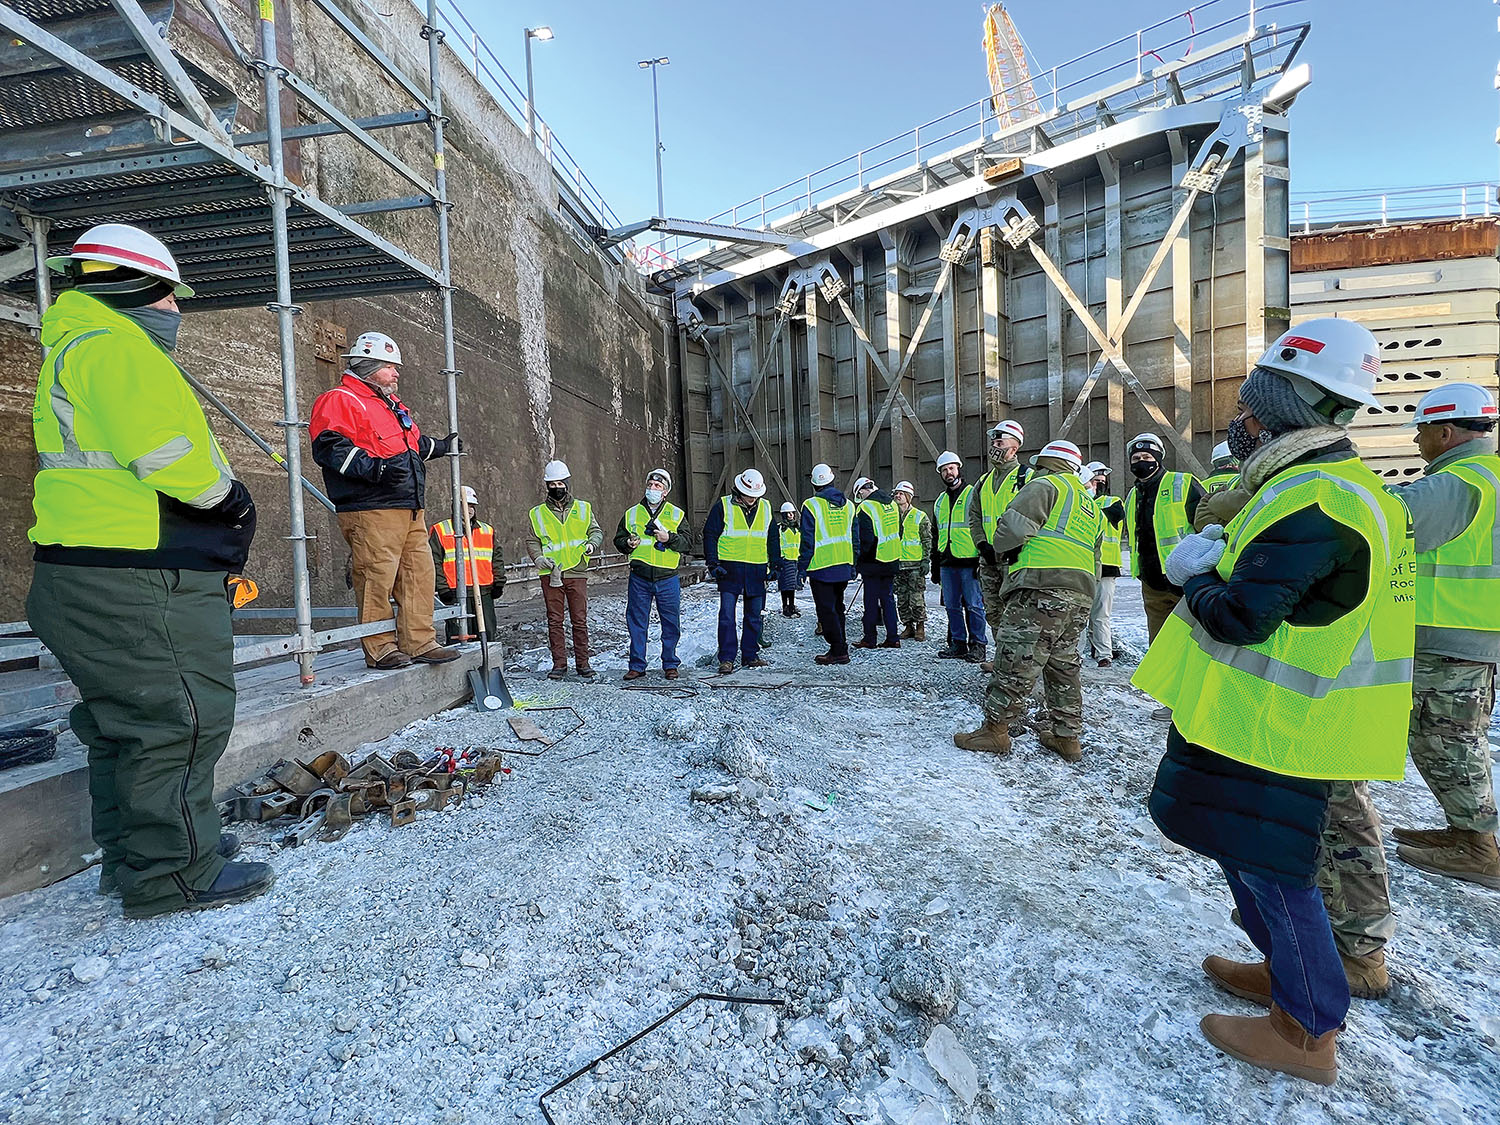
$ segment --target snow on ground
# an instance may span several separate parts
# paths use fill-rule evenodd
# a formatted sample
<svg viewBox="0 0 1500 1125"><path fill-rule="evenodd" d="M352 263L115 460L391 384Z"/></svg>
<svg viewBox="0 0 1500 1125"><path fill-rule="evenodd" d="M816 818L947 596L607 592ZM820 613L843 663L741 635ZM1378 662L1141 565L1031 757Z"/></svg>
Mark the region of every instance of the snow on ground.
<svg viewBox="0 0 1500 1125"><path fill-rule="evenodd" d="M1165 733L1128 682L1131 663L1086 671L1086 758L1070 767L1023 736L1009 758L970 755L951 746L951 732L977 723L983 678L972 666L934 658L944 626L934 605L932 642L868 654L829 672L814 666L813 616L775 621L774 672L795 680L784 689L712 688L714 592L698 587L684 595L690 699L621 690L623 597L601 591L593 603L600 682L549 684L540 629L513 631L516 695L573 704L589 724L540 758L512 757L503 783L404 829L361 823L342 841L279 852L266 829L249 830L248 858L270 858L280 879L272 894L242 907L134 923L94 892L95 872L0 902L0 1120L11 1122L352 1123L538 1121L541 1092L700 990L785 998L784 1009L700 1003L547 1101L557 1122L1239 1122L1480 1122L1500 1120L1500 895L1390 864L1401 929L1390 951L1394 989L1385 1003L1354 1002L1334 1089L1269 1076L1216 1053L1196 1031L1206 1011L1254 1012L1209 985L1198 964L1210 952L1249 956L1216 867L1164 845L1143 808ZM387 747L512 743L502 718L459 709L407 727ZM1436 808L1414 771L1405 783L1376 785L1375 800L1391 824L1436 823ZM1138 592L1123 579L1117 602L1125 644L1145 647ZM538 714L541 725L560 734L567 716Z"/></svg>

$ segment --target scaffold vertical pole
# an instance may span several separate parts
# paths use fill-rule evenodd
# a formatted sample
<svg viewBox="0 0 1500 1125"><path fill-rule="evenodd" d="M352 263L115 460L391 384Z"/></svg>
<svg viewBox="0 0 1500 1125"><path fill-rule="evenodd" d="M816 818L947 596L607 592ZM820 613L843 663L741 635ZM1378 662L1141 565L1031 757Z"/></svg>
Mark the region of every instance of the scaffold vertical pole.
<svg viewBox="0 0 1500 1125"><path fill-rule="evenodd" d="M300 682L306 687L315 681L314 663L317 647L312 629L311 601L306 532L301 479L301 432L306 424L300 421L297 397L294 317L302 310L292 302L287 216L289 186L285 175L279 83L286 69L279 64L273 5L265 1L259 5L261 58L259 64L263 76L268 155L273 179L269 190L276 277L276 300L267 307L277 315L284 416L277 424L284 429L289 496L289 539L292 550L292 568Z"/></svg>
<svg viewBox="0 0 1500 1125"><path fill-rule="evenodd" d="M440 292L443 326L446 387L450 434L460 432L452 293L451 261L449 235L449 204L446 185L443 95L440 73L441 55L440 50L444 34L438 26L436 0L428 0L426 24L421 31L428 44L429 78L438 235ZM459 450L452 448L448 454L451 480L453 528L456 536L465 527ZM460 627L467 635L467 576L459 566L456 585ZM480 593L476 588L474 595L476 617L482 611Z"/></svg>

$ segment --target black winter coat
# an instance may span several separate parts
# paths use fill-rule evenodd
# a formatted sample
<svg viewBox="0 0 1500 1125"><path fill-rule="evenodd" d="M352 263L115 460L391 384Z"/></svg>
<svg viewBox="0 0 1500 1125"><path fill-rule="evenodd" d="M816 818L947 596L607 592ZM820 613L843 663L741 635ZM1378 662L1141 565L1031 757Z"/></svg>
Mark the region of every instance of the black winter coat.
<svg viewBox="0 0 1500 1125"><path fill-rule="evenodd" d="M859 555L856 561L856 571L862 576L894 576L899 572L900 558L892 562L879 562L876 556L878 545L878 529L871 513L861 508L856 518L859 526L857 540L860 545ZM865 499L885 504L894 504L893 496L887 491L877 489Z"/></svg>

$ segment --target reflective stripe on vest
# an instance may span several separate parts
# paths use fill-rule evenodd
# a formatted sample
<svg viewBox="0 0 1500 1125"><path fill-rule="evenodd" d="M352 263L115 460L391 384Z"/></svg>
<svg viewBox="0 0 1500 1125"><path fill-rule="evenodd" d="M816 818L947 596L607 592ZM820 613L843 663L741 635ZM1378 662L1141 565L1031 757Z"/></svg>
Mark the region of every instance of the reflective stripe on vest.
<svg viewBox="0 0 1500 1125"><path fill-rule="evenodd" d="M1239 470L1223 470L1212 474L1202 481L1203 488L1206 494L1210 495L1236 486L1240 475Z"/></svg>
<svg viewBox="0 0 1500 1125"><path fill-rule="evenodd" d="M1120 568L1123 562L1122 545L1123 528L1105 517L1102 521L1102 535L1100 560L1102 565ZM1103 509L1115 501L1115 497L1106 494L1095 498L1103 515Z"/></svg>
<svg viewBox="0 0 1500 1125"><path fill-rule="evenodd" d="M1414 645L1416 561L1409 515L1403 505L1358 459L1289 468L1269 481L1226 530L1228 546L1217 569L1227 580L1241 554L1253 549L1255 538L1281 519L1313 505L1359 534L1368 546L1371 562L1363 602L1326 626L1296 626L1284 621L1266 643L1241 647L1215 641L1181 601L1148 651L1132 682L1173 710L1173 722L1186 740L1220 754L1280 774L1329 780L1398 779L1404 774Z"/></svg>
<svg viewBox="0 0 1500 1125"><path fill-rule="evenodd" d="M1153 508L1153 526L1159 562L1164 569L1167 558L1183 536L1192 533L1193 529L1185 507L1192 477L1186 473L1174 472L1165 474L1158 488ZM1132 576L1140 577L1140 557L1136 528L1136 506L1137 490L1132 488L1126 500L1126 531L1130 547Z"/></svg>
<svg viewBox="0 0 1500 1125"><path fill-rule="evenodd" d="M1488 454L1462 459L1437 471L1457 476L1478 492L1479 502L1475 517L1460 535L1438 548L1418 555L1417 624L1426 626L1500 632L1500 524L1496 524L1500 497L1500 456Z"/></svg>
<svg viewBox="0 0 1500 1125"><path fill-rule="evenodd" d="M487 587L493 583L494 530L491 526L477 521L471 523L472 538L467 557L473 561L464 560L466 583ZM459 537L455 534L453 520L445 519L434 525L431 530L443 548L443 573L449 589L457 589L459 562Z"/></svg>
<svg viewBox="0 0 1500 1125"><path fill-rule="evenodd" d="M986 542L992 541L998 521L1025 483L1019 462L1012 464L1004 474L997 479L995 469L989 470L977 485L981 507L982 530Z"/></svg>
<svg viewBox="0 0 1500 1125"><path fill-rule="evenodd" d="M799 525L794 524L790 526L783 524L779 528L779 542L783 563L790 562L795 564L800 555L802 537Z"/></svg>
<svg viewBox="0 0 1500 1125"><path fill-rule="evenodd" d="M654 535L646 528L653 518L644 504L637 504L626 513L625 520L627 530L641 541L629 555L630 561L638 561L655 568L675 570L679 567L681 559L680 552L669 549L658 550ZM669 503L664 503L655 518L657 525L669 532L676 532L684 518L684 511Z"/></svg>
<svg viewBox="0 0 1500 1125"><path fill-rule="evenodd" d="M899 509L894 502L883 502L867 499L860 505L869 517L876 536L876 561L882 563L898 562L902 555L901 521Z"/></svg>
<svg viewBox="0 0 1500 1125"><path fill-rule="evenodd" d="M854 560L853 541L854 504L848 502L837 508L823 497L815 496L803 502L803 509L811 511L814 521L814 548L807 570L817 571L836 566L852 566Z"/></svg>
<svg viewBox="0 0 1500 1125"><path fill-rule="evenodd" d="M559 520L556 511L544 503L530 510L530 520L534 533L543 546L543 553L556 561L560 571L572 570L584 559L592 517L590 504L584 501L574 499L565 520Z"/></svg>
<svg viewBox="0 0 1500 1125"><path fill-rule="evenodd" d="M1046 521L1023 545L1013 570L1077 570L1093 574L1095 570L1095 551L1100 535L1102 516L1096 503L1073 474L1063 473L1047 477L1056 485L1056 496Z"/></svg>
<svg viewBox="0 0 1500 1125"><path fill-rule="evenodd" d="M902 545L901 562L906 563L921 563L923 554L921 531L923 522L928 518L921 509L913 505L902 519L901 523Z"/></svg>
<svg viewBox="0 0 1500 1125"><path fill-rule="evenodd" d="M744 509L729 496L721 498L724 528L718 541L718 556L721 561L766 565L769 557L768 536L771 518L770 504L764 498L757 501L753 516L747 519Z"/></svg>
<svg viewBox="0 0 1500 1125"><path fill-rule="evenodd" d="M946 490L938 499L934 508L936 544L938 551L947 550L953 558L973 558L979 555L968 525L968 508L974 487L967 485L960 491L957 505L950 504L950 495Z"/></svg>

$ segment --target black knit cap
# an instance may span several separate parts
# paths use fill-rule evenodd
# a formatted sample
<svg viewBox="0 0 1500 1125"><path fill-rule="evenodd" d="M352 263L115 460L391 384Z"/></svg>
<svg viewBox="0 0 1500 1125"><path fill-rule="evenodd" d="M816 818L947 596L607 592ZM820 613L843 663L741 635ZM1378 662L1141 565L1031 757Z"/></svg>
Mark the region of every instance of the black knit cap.
<svg viewBox="0 0 1500 1125"><path fill-rule="evenodd" d="M173 294L175 290L173 283L128 267L119 267L110 270L84 273L81 268L82 263L75 261L70 264L69 274L74 278L79 291L94 297L110 307L118 310L142 308Z"/></svg>

